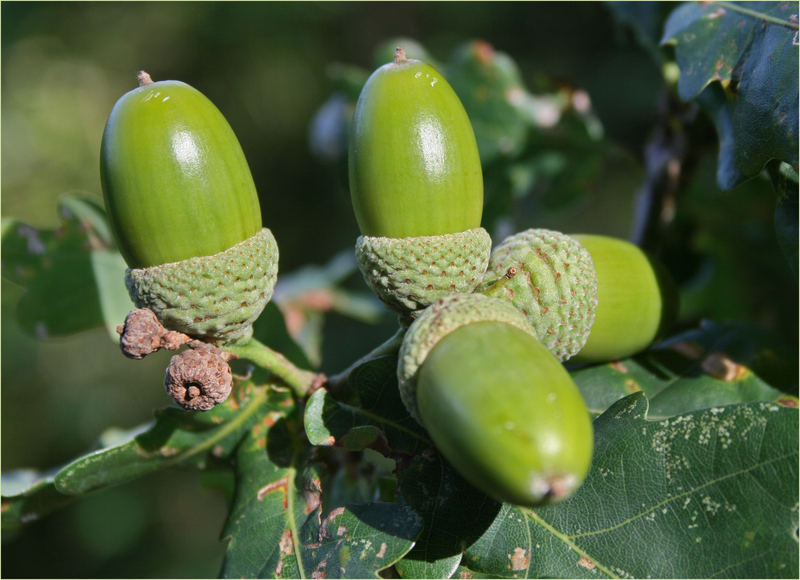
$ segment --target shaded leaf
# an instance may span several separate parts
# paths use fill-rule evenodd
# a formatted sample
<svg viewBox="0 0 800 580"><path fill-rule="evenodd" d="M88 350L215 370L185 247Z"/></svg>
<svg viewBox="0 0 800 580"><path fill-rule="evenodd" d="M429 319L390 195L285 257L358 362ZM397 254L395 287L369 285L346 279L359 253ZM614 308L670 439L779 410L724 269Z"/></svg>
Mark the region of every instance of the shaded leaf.
<svg viewBox="0 0 800 580"><path fill-rule="evenodd" d="M446 67L445 76L461 100L473 126L482 163L488 163L498 157L513 157L524 147L527 128L515 104L525 100L527 92L523 85L516 63L506 54L495 50L485 41L478 40L467 43L458 49Z"/></svg>
<svg viewBox="0 0 800 580"><path fill-rule="evenodd" d="M775 226L776 236L781 250L796 278L798 274L798 240L800 236L798 228L798 215L800 211L798 204L798 173L785 163L778 164L772 161L768 167L773 186L778 196L778 201L775 211Z"/></svg>
<svg viewBox="0 0 800 580"><path fill-rule="evenodd" d="M489 530L467 550L462 563L471 570L500 577L522 576L529 577L798 577L797 522L798 478L797 411L764 402L720 407L655 422L646 420L647 400L641 393L620 400L595 421L596 453L588 478L575 496L557 505L530 510L505 505Z"/></svg>
<svg viewBox="0 0 800 580"><path fill-rule="evenodd" d="M720 138L720 148L717 181L724 191L759 172L771 158L797 164L798 110L797 5L789 2L728 2L722 3L685 3L675 9L666 23L662 43L674 43L676 59L681 70L678 89L681 98L687 100L700 96L699 102L711 112Z"/></svg>
<svg viewBox="0 0 800 580"><path fill-rule="evenodd" d="M415 546L397 566L402 576L417 578L449 577L461 561L461 555L465 548L480 538L498 514L501 504L470 484L459 474L432 448L416 456L409 466L400 473L398 490L402 501L410 506L423 518L423 527Z"/></svg>
<svg viewBox="0 0 800 580"><path fill-rule="evenodd" d="M324 389L317 390L309 400L305 413L305 429L311 443L317 445L331 445L345 438L354 431L368 425L376 428L381 432L376 438L384 437L393 452L413 455L430 444L422 428L410 417L399 396L396 377L396 356L385 355L360 365L350 373L348 383L361 401L353 404L336 400Z"/></svg>
<svg viewBox="0 0 800 580"><path fill-rule="evenodd" d="M391 565L411 548L419 527L418 517L403 505L377 502L333 507L324 511L322 478L316 464L312 463L309 449L298 436L298 418L292 412L273 424L261 426L251 431L237 450L237 495L223 535L229 543L222 572L224 577L280 577L297 578L320 577L377 577L378 571Z"/></svg>
<svg viewBox="0 0 800 580"><path fill-rule="evenodd" d="M356 263L352 250L343 250L322 266L306 266L294 272L282 275L277 284L273 300L280 308L284 318L286 328L293 341L302 347L305 356L316 368L321 362L321 351L322 333L325 314L330 310L346 316L369 323L376 323L386 312L375 295L356 292L339 287L340 283L356 271Z"/></svg>
<svg viewBox="0 0 800 580"><path fill-rule="evenodd" d="M18 531L23 525L36 521L71 502L73 497L60 493L56 488L53 482L52 476L39 478L36 482L22 490L18 489L16 485L7 484L7 475L3 474L2 520L2 531L4 535Z"/></svg>
<svg viewBox="0 0 800 580"><path fill-rule="evenodd" d="M26 287L27 291L18 303L17 316L22 329L40 338L65 335L105 325L113 340L117 339L116 326L122 323L127 312L133 307L124 284L125 263L114 248L113 239L102 208L92 200L66 195L59 201L59 213L63 224L55 230L40 230L14 220L5 220L3 224L2 257L2 277Z"/></svg>

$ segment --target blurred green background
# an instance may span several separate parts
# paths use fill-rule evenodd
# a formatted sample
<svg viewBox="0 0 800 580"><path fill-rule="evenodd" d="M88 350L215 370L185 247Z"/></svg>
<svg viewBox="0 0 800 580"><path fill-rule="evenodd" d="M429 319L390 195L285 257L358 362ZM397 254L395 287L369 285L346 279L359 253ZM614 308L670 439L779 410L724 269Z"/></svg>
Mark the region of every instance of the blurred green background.
<svg viewBox="0 0 800 580"><path fill-rule="evenodd" d="M606 3L202 2L50 3L22 2L2 4L2 213L43 229L59 226L55 203L61 194L79 192L100 200L99 145L106 118L117 97L135 86L137 70L145 69L156 79L180 79L203 91L225 115L241 141L260 194L264 224L272 229L281 247L281 272L324 262L351 246L359 232L350 208L344 163L315 158L308 141L312 118L332 93L331 65L342 62L371 70L375 49L390 37L405 36L417 39L442 62L466 41L481 38L515 59L531 92L565 86L584 89L602 126L606 151L593 165L582 196L568 203L545 203L533 196L517 204L516 225L630 236L636 190L645 178L644 152L668 88L652 44L670 4L651 5L637 34L619 23ZM124 359L103 329L41 342L20 332L13 311L24 289L4 281L2 287L2 470L54 468L91 448L108 427L131 428L149 420L153 410L169 404L159 385L169 355L162 353L139 362ZM175 470L92 495L10 537L3 537L2 576L11 577L206 577L218 574L225 547L218 539L226 513L226 497L206 488L199 474ZM716 147L710 123L696 120L691 180L664 241L663 256L681 284L685 301L682 322L688 328L701 316L755 324L796 356L797 285L779 254L772 229L775 196L768 181L758 178L726 194L715 186ZM390 315L373 327L331 313L325 321L321 370L333 373L387 336L395 322ZM348 284L364 289L355 276Z"/></svg>

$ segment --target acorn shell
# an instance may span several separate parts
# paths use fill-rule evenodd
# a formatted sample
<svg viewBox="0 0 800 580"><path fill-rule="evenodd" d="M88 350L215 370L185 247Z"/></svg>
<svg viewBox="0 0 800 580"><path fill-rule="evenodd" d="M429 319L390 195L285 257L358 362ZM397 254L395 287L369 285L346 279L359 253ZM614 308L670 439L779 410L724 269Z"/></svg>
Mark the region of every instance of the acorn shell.
<svg viewBox="0 0 800 580"><path fill-rule="evenodd" d="M625 358L643 350L653 343L676 318L678 309L678 293L670 275L663 266L635 245L627 241L606 236L582 234L572 235L591 254L597 274L598 284L598 304L594 325L583 349L573 359L582 362L599 362Z"/></svg>
<svg viewBox="0 0 800 580"><path fill-rule="evenodd" d="M107 121L101 147L101 178L106 205L121 252L130 267L138 268L174 262L191 257L216 254L256 234L261 228L261 215L257 193L245 156L229 124L209 99L192 87L179 81L161 81L141 86L128 92L116 102Z"/></svg>
<svg viewBox="0 0 800 580"><path fill-rule="evenodd" d="M529 333L503 322L475 322L459 328L441 339L431 351L419 371L417 383L417 401L423 423L440 452L471 483L498 500L526 506L560 500L571 495L583 481L590 467L593 445L593 433L589 413L578 389L562 365Z"/></svg>
<svg viewBox="0 0 800 580"><path fill-rule="evenodd" d="M362 235L398 238L435 235L460 232L480 226L483 206L483 181L479 155L472 127L460 101L443 76L432 67L419 61L402 59L379 68L369 77L357 101L351 132L349 155L349 183L354 210Z"/></svg>

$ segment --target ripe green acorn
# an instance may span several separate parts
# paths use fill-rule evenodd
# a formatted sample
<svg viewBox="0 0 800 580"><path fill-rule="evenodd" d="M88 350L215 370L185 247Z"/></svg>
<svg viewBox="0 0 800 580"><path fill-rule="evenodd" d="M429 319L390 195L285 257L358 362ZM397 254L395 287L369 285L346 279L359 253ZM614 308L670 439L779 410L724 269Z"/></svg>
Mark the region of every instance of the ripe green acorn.
<svg viewBox="0 0 800 580"><path fill-rule="evenodd" d="M180 81L153 82L142 70L139 87L126 93L115 103L107 122L101 146L101 178L106 206L122 254L130 267L126 274L126 284L136 306L153 310L164 326L213 343L231 342L250 337L252 324L271 297L277 275L278 249L270 230L262 227L259 201L247 162L233 131L217 108L199 91Z"/></svg>
<svg viewBox="0 0 800 580"><path fill-rule="evenodd" d="M451 296L432 306L418 317L408 330L401 351L398 373L405 381L405 389L416 397L413 410L444 457L471 483L498 500L528 506L560 500L572 494L586 477L591 463L593 438L590 416L578 389L565 369L534 336L523 316L507 301L474 294ZM421 351L423 361L408 377L410 354Z"/></svg>
<svg viewBox="0 0 800 580"><path fill-rule="evenodd" d="M352 203L359 226L363 235L397 238L435 235L460 232L480 226L483 206L483 181L479 155L472 127L462 104L443 76L430 66L420 61L406 59L404 49L396 50L394 61L380 67L369 77L357 101L352 125L349 153L349 178Z"/></svg>
<svg viewBox="0 0 800 580"><path fill-rule="evenodd" d="M441 297L453 293L472 292L480 282L488 263L492 239L480 226L483 203L483 184L480 160L472 127L461 103L443 76L427 64L406 58L404 49L397 48L394 62L379 67L370 77L363 88L355 109L349 152L349 172L351 196L356 217L362 233L356 247L357 263L368 285L391 308L407 319Z"/></svg>
<svg viewBox="0 0 800 580"><path fill-rule="evenodd" d="M492 251L489 266L483 282L478 291L487 295L507 299L524 314L537 337L559 361L567 360L582 349L591 331L598 302L598 282L591 256L576 240L562 233L545 229L529 229L508 237Z"/></svg>
<svg viewBox="0 0 800 580"><path fill-rule="evenodd" d="M582 362L598 362L625 358L645 349L657 339L676 319L678 307L678 294L674 283L664 266L630 242L606 236L582 234L572 235L590 254L596 268L598 283L598 304L594 323L585 346L573 359Z"/></svg>

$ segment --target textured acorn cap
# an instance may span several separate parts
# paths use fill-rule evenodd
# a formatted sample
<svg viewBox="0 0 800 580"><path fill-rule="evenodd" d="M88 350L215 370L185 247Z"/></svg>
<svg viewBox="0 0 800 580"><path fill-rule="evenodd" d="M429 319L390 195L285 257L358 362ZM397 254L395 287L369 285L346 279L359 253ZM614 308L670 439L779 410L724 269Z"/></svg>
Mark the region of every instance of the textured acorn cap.
<svg viewBox="0 0 800 580"><path fill-rule="evenodd" d="M278 246L270 230L264 227L260 232L224 251L210 256L192 257L181 261L139 269L127 269L126 283L130 296L138 308L150 308L165 327L214 344L226 344L249 339L252 334L252 324L261 313L272 296L278 272Z"/></svg>
<svg viewBox="0 0 800 580"><path fill-rule="evenodd" d="M480 321L495 321L507 323L535 336L525 317L508 301L479 294L454 294L440 299L423 311L409 327L404 337L398 356L398 367L397 371L399 390L404 405L414 419L422 423L417 404L416 391L416 378L420 367L436 344L445 336L464 325Z"/></svg>
<svg viewBox="0 0 800 580"><path fill-rule="evenodd" d="M430 236L399 238L360 236L356 243L356 260L367 285L388 307L404 316L411 316L449 294L472 292L480 283L488 265L491 248L491 238L484 228L474 228L463 232Z"/></svg>
<svg viewBox="0 0 800 580"><path fill-rule="evenodd" d="M539 339L556 358L564 362L582 349L589 335L595 318L597 306L597 277L591 255L578 241L562 233L544 229L529 229L508 237L492 251L490 262L484 281L478 291L490 296L507 299L524 314Z"/></svg>

